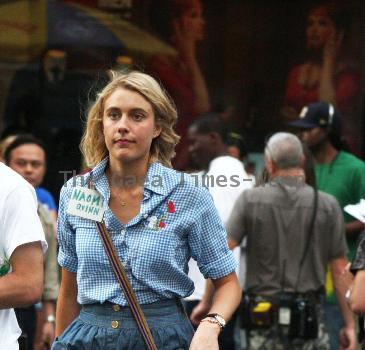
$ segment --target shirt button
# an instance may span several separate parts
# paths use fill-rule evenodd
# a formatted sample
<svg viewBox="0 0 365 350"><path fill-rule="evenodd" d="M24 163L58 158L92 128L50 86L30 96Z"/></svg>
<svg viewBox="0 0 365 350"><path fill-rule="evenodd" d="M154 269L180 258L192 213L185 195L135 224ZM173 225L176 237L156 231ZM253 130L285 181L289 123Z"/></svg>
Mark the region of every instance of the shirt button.
<svg viewBox="0 0 365 350"><path fill-rule="evenodd" d="M115 312L121 311L120 310L120 306L116 304L117 305L113 305L112 307Z"/></svg>
<svg viewBox="0 0 365 350"><path fill-rule="evenodd" d="M146 218L148 217L148 214L144 214L143 217Z"/></svg>
<svg viewBox="0 0 365 350"><path fill-rule="evenodd" d="M119 322L115 320L111 321L111 326L113 329L117 329L119 326Z"/></svg>
<svg viewBox="0 0 365 350"><path fill-rule="evenodd" d="M126 231L127 230L123 229L119 232L123 235L124 235Z"/></svg>

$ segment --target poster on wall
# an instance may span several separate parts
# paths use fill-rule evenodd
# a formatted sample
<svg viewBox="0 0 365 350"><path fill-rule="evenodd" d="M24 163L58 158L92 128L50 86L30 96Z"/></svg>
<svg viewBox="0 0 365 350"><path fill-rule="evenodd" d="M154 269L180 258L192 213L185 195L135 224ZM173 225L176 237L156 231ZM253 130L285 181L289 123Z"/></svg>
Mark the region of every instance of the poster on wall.
<svg viewBox="0 0 365 350"><path fill-rule="evenodd" d="M93 77L102 75L110 68L118 69L127 66L142 70L157 77L175 101L179 112L178 132L182 137L175 163L175 167L183 169L188 161L186 130L196 117L208 111L218 111L232 130L246 139L248 151L262 152L267 134L287 128L287 123L296 118L305 104L319 100L330 102L341 111L343 119L343 135L353 153L361 154L363 143L363 89L365 37L365 4L356 0L325 2L300 0L283 4L275 2L200 0L140 0L128 1L94 0L50 1L43 0L21 1L3 1L0 5L0 24L4 30L0 37L1 93L0 98L0 111L3 116L11 94L20 94L25 90L14 92L14 79L21 70L37 74L48 49L62 50L68 72L86 73ZM17 16L5 15L10 8ZM128 20L122 15L127 12L131 14ZM16 120L17 116L9 116L7 120ZM35 4L41 8L33 12Z"/></svg>

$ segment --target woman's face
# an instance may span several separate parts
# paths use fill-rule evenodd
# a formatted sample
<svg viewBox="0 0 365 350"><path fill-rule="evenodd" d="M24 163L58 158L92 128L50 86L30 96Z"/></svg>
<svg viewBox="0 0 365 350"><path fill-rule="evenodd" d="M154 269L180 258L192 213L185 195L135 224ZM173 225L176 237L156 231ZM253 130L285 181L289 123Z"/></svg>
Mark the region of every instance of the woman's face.
<svg viewBox="0 0 365 350"><path fill-rule="evenodd" d="M157 137L161 132L160 128L155 126L155 118L152 106L143 96L136 92L122 88L117 88L105 101L103 116L103 130L106 146L109 152L109 159L127 163L144 159L148 159L153 138Z"/></svg>
<svg viewBox="0 0 365 350"><path fill-rule="evenodd" d="M202 15L202 6L200 0L190 0L191 6L187 10L182 13L179 19L184 31L188 31L194 34L194 38L198 41L204 39L204 33L205 21Z"/></svg>
<svg viewBox="0 0 365 350"><path fill-rule="evenodd" d="M318 9L311 12L308 17L306 33L307 37L307 45L308 49L313 49L315 50L322 49L327 41L335 35L336 29L334 23L330 18L324 9Z"/></svg>

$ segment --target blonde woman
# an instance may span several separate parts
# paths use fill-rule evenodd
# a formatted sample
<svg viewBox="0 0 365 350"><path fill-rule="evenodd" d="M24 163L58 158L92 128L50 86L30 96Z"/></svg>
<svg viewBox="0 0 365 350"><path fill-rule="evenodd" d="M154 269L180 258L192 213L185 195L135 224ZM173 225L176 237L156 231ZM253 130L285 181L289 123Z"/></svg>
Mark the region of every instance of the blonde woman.
<svg viewBox="0 0 365 350"><path fill-rule="evenodd" d="M61 189L58 229L58 236L60 247L58 260L62 268L62 280L56 315L56 333L58 337L52 349L70 348L75 349L146 349L130 311L126 299L115 278L93 220L70 214L70 198L75 185L79 191L92 179L96 189L104 199L104 221L149 324L157 349L218 349L217 339L224 321L228 320L239 303L240 291L235 272L235 261L227 246L224 229L208 192L189 178L171 169L171 161L178 138L173 129L177 119L176 108L154 79L143 73L131 72L125 75L116 75L98 96L90 110L81 146L88 165L93 169L81 178L71 180ZM191 256L197 260L203 274L214 281L216 292L210 313L217 314L204 319L195 334L181 306L180 299L191 294L194 288L193 283L187 276L187 265Z"/></svg>

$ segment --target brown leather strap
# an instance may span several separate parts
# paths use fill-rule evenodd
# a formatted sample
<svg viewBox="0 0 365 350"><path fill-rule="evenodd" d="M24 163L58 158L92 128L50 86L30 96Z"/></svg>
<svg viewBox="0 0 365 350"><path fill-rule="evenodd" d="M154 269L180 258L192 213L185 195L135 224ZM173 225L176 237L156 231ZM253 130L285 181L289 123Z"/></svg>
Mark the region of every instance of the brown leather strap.
<svg viewBox="0 0 365 350"><path fill-rule="evenodd" d="M124 268L117 254L113 243L104 222L97 222L97 227L105 249L114 272L119 283L124 293L131 310L142 336L148 350L158 350L155 344L150 330L142 310L137 300L137 298L133 290Z"/></svg>

